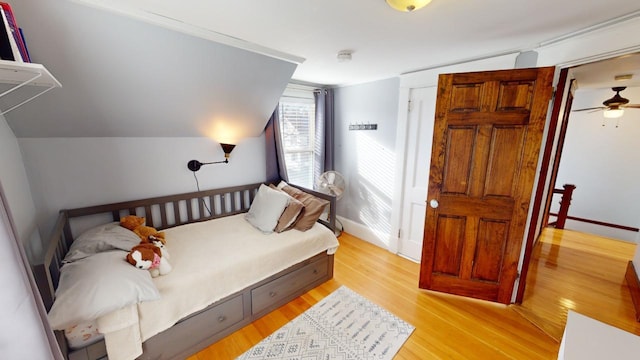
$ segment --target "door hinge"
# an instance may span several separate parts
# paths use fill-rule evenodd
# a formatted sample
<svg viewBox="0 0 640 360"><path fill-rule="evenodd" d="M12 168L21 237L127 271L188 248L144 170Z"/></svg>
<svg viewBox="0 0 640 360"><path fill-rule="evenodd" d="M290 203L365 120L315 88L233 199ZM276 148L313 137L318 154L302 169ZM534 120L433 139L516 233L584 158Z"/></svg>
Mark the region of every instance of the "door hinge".
<svg viewBox="0 0 640 360"><path fill-rule="evenodd" d="M398 235L397 236L399 240L401 237L401 229L398 229Z"/></svg>
<svg viewBox="0 0 640 360"><path fill-rule="evenodd" d="M412 100L409 100L408 103L408 112L411 112L412 110Z"/></svg>

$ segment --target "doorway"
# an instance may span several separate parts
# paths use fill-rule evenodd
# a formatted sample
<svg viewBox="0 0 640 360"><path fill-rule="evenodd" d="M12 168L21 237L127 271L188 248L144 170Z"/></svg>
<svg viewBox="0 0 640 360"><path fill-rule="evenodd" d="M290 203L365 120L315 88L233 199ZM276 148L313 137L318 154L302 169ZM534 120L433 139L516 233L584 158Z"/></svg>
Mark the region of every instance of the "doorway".
<svg viewBox="0 0 640 360"><path fill-rule="evenodd" d="M614 79L616 74L639 73L635 80L626 83L630 89L640 90L640 53L636 53L608 59L593 63L587 63L562 69L558 83L556 93L564 95L555 102L543 161L543 169L548 168L547 173L541 173L542 180L538 184L535 196L533 218L530 226L525 249L522 267L522 279L526 279L531 252L536 240L548 222L553 202L559 199L553 199L552 190L563 185L557 181L558 172L562 162L562 156L567 135L572 136L571 140L575 143L582 141L587 148L579 153L578 158L589 165L593 154L603 150L601 138L580 139L580 130L574 133L573 129L567 132L575 113L571 109L581 109L585 107L601 107L602 98L593 96L583 99L580 91L576 91L576 84L582 82L583 89L595 89L606 92L608 88L621 84ZM626 168L620 169L614 174L608 174L597 171L598 167L592 166L596 171L592 173L592 177L605 179L612 176L629 176ZM602 109L590 109L586 115L598 118L598 128L606 127L608 123L602 121ZM525 283L519 284L516 302L522 302ZM640 120L640 109L632 109L626 112L635 119ZM592 193L605 194L612 190L604 185ZM631 127L640 127L640 121L625 121ZM628 148L619 150L619 154L628 153L639 153ZM576 105L573 104L573 96L576 92L580 98ZM579 187L576 195L587 196L594 196L588 192L579 193ZM598 208L603 204L596 202L593 207ZM615 127L610 121L609 130ZM578 122L579 127L584 127L584 123ZM640 213L637 213L637 221L640 221ZM632 147L638 148L634 141ZM626 196L634 191L628 190ZM579 179L586 175L580 174ZM562 177L559 181L565 181ZM634 183L633 188L637 191Z"/></svg>
<svg viewBox="0 0 640 360"><path fill-rule="evenodd" d="M638 239L638 229L640 225L640 193L636 180L640 175L640 158L637 140L640 135L640 108L631 107L640 103L640 53L577 66L569 69L568 80L573 82L573 104L560 133L564 144L560 150L561 158L557 157L557 172L553 178L556 189L567 183L576 185L568 219L565 228L635 243ZM604 102L619 95L629 101L620 118L606 118ZM557 213L558 197L547 205L547 212Z"/></svg>

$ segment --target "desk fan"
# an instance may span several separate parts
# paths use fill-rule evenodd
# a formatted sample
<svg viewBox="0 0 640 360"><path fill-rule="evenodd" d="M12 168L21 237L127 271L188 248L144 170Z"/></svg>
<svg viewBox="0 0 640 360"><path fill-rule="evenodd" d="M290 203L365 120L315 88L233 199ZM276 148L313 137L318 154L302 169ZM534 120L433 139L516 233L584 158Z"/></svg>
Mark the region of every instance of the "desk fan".
<svg viewBox="0 0 640 360"><path fill-rule="evenodd" d="M346 186L346 182L343 175L336 171L328 171L321 174L318 179L316 183L316 188L319 192L335 196L337 200L341 199L344 193ZM336 221L341 224L341 229L337 230L339 236L342 231L342 225L336 217ZM330 219L330 213L328 217Z"/></svg>

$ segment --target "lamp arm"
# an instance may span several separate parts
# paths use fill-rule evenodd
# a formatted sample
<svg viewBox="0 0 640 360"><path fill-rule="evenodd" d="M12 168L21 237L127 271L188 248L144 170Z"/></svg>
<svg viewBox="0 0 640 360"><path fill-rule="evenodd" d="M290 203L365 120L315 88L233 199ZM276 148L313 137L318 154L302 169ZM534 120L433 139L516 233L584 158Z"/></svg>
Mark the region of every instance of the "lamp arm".
<svg viewBox="0 0 640 360"><path fill-rule="evenodd" d="M222 163L229 163L229 161L230 160L226 159L221 161L209 162L201 163L201 165L217 164Z"/></svg>
<svg viewBox="0 0 640 360"><path fill-rule="evenodd" d="M194 172L199 170L203 165L215 164L224 163L229 163L228 159L226 159L221 161L209 162L203 163L197 160L192 160L188 162L187 166L189 170L194 171Z"/></svg>

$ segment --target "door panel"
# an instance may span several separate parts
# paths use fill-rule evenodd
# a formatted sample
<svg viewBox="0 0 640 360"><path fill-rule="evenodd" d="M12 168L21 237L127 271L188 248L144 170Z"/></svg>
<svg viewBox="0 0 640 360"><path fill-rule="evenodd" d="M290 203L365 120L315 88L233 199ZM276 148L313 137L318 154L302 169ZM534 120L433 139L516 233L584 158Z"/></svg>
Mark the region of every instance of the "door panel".
<svg viewBox="0 0 640 360"><path fill-rule="evenodd" d="M427 203L434 205L427 207L425 220L420 281L419 287L505 303L509 303L517 273L517 267L546 115L554 68L541 68L490 72L440 75L439 81L430 169Z"/></svg>
<svg viewBox="0 0 640 360"><path fill-rule="evenodd" d="M464 243L463 237L465 232L465 220L463 217L449 216L443 216L438 219L438 233L439 239L436 241L434 271L444 274L455 275L459 275L462 255L462 247Z"/></svg>
<svg viewBox="0 0 640 360"><path fill-rule="evenodd" d="M476 127L450 127L447 142L449 147L446 153L444 175L442 187L443 187L443 193L450 194L467 194L468 192L470 173L472 164L474 147L476 135Z"/></svg>
<svg viewBox="0 0 640 360"><path fill-rule="evenodd" d="M512 149L522 149L524 142L525 128L521 126L514 127L494 126L491 142L485 184L484 196L495 196L512 197L515 191L514 186L518 183L516 178L518 174L512 170L520 167L522 157L522 153L518 151L512 151Z"/></svg>

